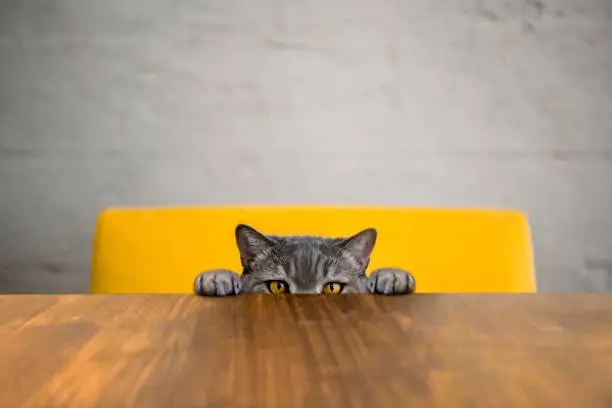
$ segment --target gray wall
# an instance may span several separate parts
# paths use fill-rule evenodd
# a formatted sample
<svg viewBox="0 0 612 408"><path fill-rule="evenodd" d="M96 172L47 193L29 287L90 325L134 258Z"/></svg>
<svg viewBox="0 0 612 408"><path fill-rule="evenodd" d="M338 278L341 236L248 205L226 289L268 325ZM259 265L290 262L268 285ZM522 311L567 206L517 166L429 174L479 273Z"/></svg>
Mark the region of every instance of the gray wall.
<svg viewBox="0 0 612 408"><path fill-rule="evenodd" d="M542 290L608 290L612 288L612 0L373 0L182 0L7 0L0 2L0 292L66 292L87 290L91 235L97 212L106 205L265 203L340 203L433 206L498 206L524 209L532 219L539 283Z"/></svg>

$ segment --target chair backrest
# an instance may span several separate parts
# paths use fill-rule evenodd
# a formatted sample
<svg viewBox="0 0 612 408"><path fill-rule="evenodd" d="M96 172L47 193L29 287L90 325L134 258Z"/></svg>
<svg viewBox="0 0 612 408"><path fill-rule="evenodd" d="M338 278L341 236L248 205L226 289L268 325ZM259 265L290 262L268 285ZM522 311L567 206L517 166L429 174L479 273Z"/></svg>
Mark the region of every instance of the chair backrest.
<svg viewBox="0 0 612 408"><path fill-rule="evenodd" d="M535 292L536 288L529 226L525 215L520 212L501 210L328 207L272 207L139 208L109 209L102 212L98 221L94 247L91 287L92 293L191 293L194 277L201 271L219 268L230 269L240 273L241 269L234 233L237 224L246 223L266 234L294 235L348 236L372 226L378 230L378 238L368 271L387 266L403 268L412 272L417 280L417 292Z"/></svg>

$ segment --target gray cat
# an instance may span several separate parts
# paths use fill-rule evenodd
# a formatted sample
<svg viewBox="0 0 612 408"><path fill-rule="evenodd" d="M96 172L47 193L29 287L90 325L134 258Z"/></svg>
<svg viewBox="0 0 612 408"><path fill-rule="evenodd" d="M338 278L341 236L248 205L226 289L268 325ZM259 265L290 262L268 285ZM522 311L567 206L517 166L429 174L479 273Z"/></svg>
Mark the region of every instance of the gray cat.
<svg viewBox="0 0 612 408"><path fill-rule="evenodd" d="M292 294L327 294L368 293L388 295L413 293L415 289L415 278L409 273L400 269L388 268L376 270L368 278L365 273L376 239L377 234L375 229L367 229L347 238L326 238L311 236L267 236L246 225L238 225L235 232L243 269L242 276L228 270L214 270L199 274L194 283L195 293L202 296L228 296L253 293Z"/></svg>

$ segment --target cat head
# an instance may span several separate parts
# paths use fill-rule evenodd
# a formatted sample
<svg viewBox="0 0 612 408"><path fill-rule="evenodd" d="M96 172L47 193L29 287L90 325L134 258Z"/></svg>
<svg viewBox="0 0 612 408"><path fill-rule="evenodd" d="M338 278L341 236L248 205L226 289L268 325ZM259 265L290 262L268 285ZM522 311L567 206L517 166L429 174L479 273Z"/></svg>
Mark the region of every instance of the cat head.
<svg viewBox="0 0 612 408"><path fill-rule="evenodd" d="M312 236L267 236L246 225L239 225L236 229L236 239L243 268L243 292L248 293L281 293L312 294L361 293L365 291L365 273L377 236L376 230L369 228L347 238L327 238Z"/></svg>

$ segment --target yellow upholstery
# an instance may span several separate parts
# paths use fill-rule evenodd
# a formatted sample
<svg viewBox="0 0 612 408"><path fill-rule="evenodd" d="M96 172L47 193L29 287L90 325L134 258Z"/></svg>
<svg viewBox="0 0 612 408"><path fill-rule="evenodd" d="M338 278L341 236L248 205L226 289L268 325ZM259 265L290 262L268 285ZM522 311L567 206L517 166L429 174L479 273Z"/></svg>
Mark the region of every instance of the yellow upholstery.
<svg viewBox="0 0 612 408"><path fill-rule="evenodd" d="M333 207L204 207L199 208L156 208L108 209L99 216L95 240L91 287L92 293L191 293L194 277L201 271L224 267L241 273L239 257L235 242L234 231L237 224L246 223L266 234L348 236L372 226L378 230L378 238L368 271L387 266L399 267L413 272L417 283L417 292L536 292L529 227L526 217L520 212L490 210Z"/></svg>

